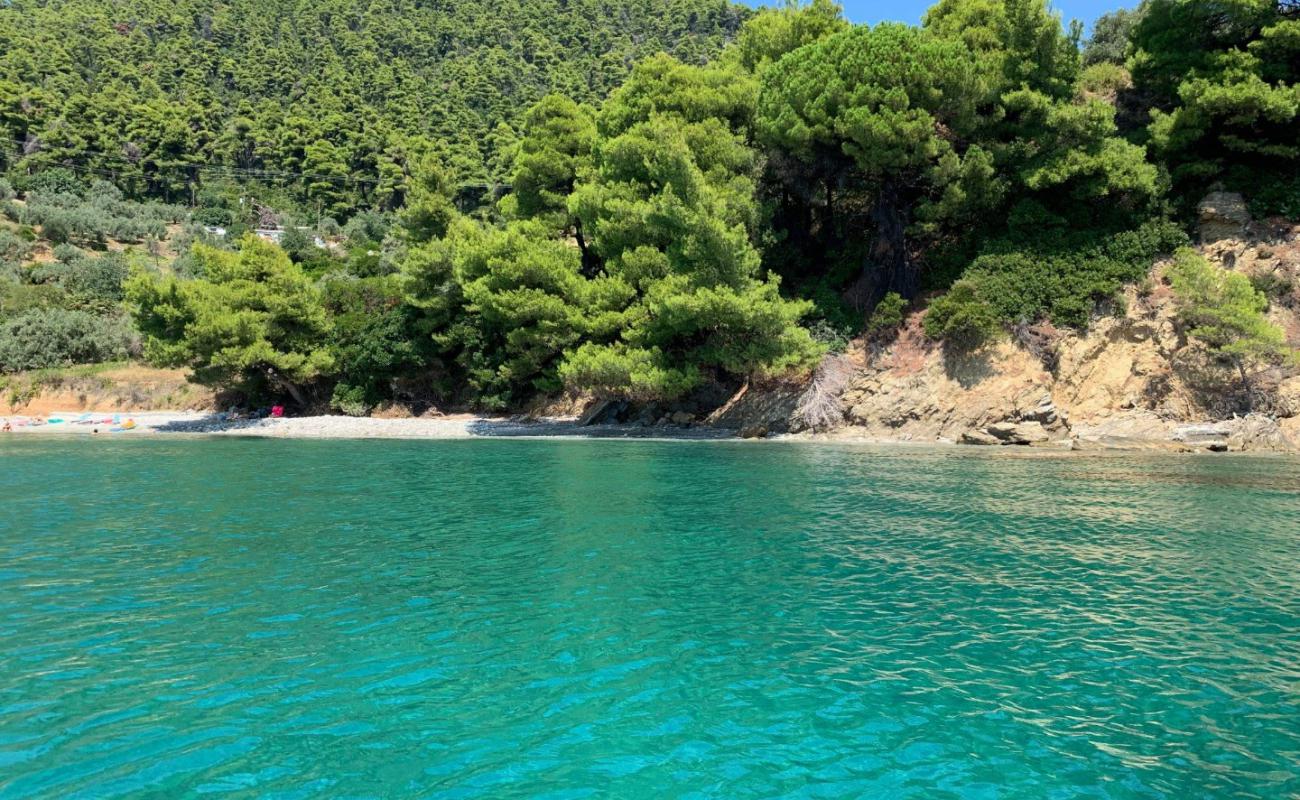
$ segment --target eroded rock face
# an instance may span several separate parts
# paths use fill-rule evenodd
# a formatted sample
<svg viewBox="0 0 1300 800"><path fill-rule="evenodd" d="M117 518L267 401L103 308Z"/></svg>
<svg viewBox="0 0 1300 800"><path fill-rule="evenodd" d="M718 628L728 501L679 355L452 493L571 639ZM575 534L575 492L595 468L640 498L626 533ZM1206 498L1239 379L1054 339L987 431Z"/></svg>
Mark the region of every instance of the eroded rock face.
<svg viewBox="0 0 1300 800"><path fill-rule="evenodd" d="M1246 403L1235 387L1239 380L1230 368L1214 362L1177 322L1173 293L1163 280L1163 265L1157 265L1142 288L1128 288L1121 316L1099 318L1087 332L1058 331L1046 325L1025 348L1010 338L974 354L955 354L923 336L923 310L910 317L894 341L885 344L860 342L850 353L854 371L837 398L846 426L832 437L917 442L958 442L974 445L1050 445L1072 441L1079 447L1203 450L1212 446L1235 450L1300 448L1300 376L1293 368L1269 376L1268 403ZM1275 222L1250 224L1246 239L1224 239L1201 249L1208 259L1247 275L1278 275L1270 316L1300 348L1300 228ZM735 397L720 416L734 429L761 423L774 432L803 429L790 423L805 389L788 385ZM1200 442L1179 434L1180 426L1225 420L1226 427ZM1245 227L1232 199L1216 202L1214 215ZM1288 300L1289 281L1295 284L1296 300ZM1266 410L1270 416L1246 414L1250 410Z"/></svg>
<svg viewBox="0 0 1300 800"><path fill-rule="evenodd" d="M1202 243L1208 243L1226 239L1239 239L1243 237L1250 222L1251 218L1245 199L1241 194L1232 192L1213 192L1206 196L1198 206L1200 233Z"/></svg>
<svg viewBox="0 0 1300 800"><path fill-rule="evenodd" d="M1060 415L1050 401L1051 377L1036 358L1007 342L977 354L955 355L923 336L920 314L913 316L896 341L866 359L866 365L841 396L852 435L908 441L960 440L969 432L986 432L990 425L1007 422L1059 420Z"/></svg>
<svg viewBox="0 0 1300 800"><path fill-rule="evenodd" d="M1276 419L1260 414L1253 414L1232 421L1231 430L1227 442L1229 449L1233 451L1249 452L1254 451L1280 451L1297 449L1300 443L1288 436Z"/></svg>

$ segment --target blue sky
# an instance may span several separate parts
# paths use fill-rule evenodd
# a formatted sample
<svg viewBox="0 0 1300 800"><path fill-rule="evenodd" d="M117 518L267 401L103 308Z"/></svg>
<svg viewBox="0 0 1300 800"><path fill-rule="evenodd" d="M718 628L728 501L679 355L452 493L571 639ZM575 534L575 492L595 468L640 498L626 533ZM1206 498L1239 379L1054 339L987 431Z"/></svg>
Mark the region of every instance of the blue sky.
<svg viewBox="0 0 1300 800"><path fill-rule="evenodd" d="M933 4L935 0L840 0L850 21L861 23L873 23L885 20L893 20L911 23L918 23L924 11ZM1053 7L1060 11L1066 20L1074 18L1081 19L1089 29L1094 20L1099 16L1120 7L1132 7L1136 3L1132 0L1053 0ZM748 4L756 6L764 4L758 0L745 0Z"/></svg>

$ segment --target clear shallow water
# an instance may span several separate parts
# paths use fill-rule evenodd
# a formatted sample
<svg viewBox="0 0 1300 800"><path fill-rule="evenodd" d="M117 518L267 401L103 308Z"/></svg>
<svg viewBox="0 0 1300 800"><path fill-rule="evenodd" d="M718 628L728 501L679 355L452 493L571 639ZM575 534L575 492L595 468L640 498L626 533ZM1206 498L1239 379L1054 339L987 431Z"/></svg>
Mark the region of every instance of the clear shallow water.
<svg viewBox="0 0 1300 800"><path fill-rule="evenodd" d="M48 441L0 440L0 797L825 798L1300 798L1300 460L1238 458L1007 458L981 454L730 443L495 441L454 442Z"/></svg>

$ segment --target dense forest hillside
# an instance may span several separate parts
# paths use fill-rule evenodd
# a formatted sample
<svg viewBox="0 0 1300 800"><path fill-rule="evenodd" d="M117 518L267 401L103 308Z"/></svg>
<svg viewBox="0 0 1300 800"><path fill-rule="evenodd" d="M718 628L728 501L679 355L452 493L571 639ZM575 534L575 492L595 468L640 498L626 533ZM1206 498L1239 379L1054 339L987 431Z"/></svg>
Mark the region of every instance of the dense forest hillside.
<svg viewBox="0 0 1300 800"><path fill-rule="evenodd" d="M12 143L0 182L0 372L137 355L248 399L364 413L386 402L508 410L564 393L664 404L722 396L751 379L806 374L857 336L886 343L915 311L929 340L953 355L1048 329L1083 331L1122 311L1125 287L1149 279L1153 263L1179 252L1180 270L1158 272L1177 296L1179 334L1199 342L1208 367L1238 377L1247 405L1256 375L1294 372L1296 353L1269 308L1300 302L1290 271L1231 274L1184 251L1206 194L1227 219L1300 218L1300 6L1290 0L1151 0L1100 19L1089 42L1043 0L939 0L919 25L851 26L831 0L751 12L713 0L517 0L513 3L183 2L165 5L18 1L0 7L0 125Z"/></svg>
<svg viewBox="0 0 1300 800"><path fill-rule="evenodd" d="M459 182L486 184L505 180L504 161L523 111L550 91L584 102L599 101L623 80L636 60L663 51L689 63L703 63L733 37L749 11L724 0L188 0L160 3L143 0L13 0L0 5L0 167L18 164L29 170L56 164L114 181L125 191L173 202L191 202L202 181L224 176L264 183L335 217L365 207L394 208L402 203L403 182L413 156L432 147L455 166Z"/></svg>

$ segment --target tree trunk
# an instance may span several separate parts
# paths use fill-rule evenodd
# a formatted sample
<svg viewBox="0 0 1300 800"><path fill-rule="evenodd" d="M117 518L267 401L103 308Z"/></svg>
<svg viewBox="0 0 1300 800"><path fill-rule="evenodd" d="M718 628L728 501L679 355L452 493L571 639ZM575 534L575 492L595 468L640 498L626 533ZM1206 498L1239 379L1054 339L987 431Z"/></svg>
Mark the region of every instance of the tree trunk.
<svg viewBox="0 0 1300 800"><path fill-rule="evenodd" d="M267 367L265 371L268 379L274 386L290 395L294 402L302 409L306 409L308 405L302 391L297 385L278 374L273 368Z"/></svg>
<svg viewBox="0 0 1300 800"><path fill-rule="evenodd" d="M1246 405L1245 410L1249 415L1253 410L1253 401L1252 390L1250 380L1246 370L1244 360L1238 358L1234 360L1240 376L1244 400Z"/></svg>
<svg viewBox="0 0 1300 800"><path fill-rule="evenodd" d="M603 268L600 260L585 240L581 220L574 219L575 239L581 254L581 272L585 278L595 278Z"/></svg>
<svg viewBox="0 0 1300 800"><path fill-rule="evenodd" d="M828 241L836 241L835 223L834 196L834 188L829 177L825 180L826 204L826 211L824 223L826 236Z"/></svg>
<svg viewBox="0 0 1300 800"><path fill-rule="evenodd" d="M908 213L901 200L898 185L888 180L882 187L871 215L876 228L876 236L866 269L879 269L885 274L885 281L876 283L885 290L877 292L877 299L887 291L895 291L908 301L914 299L919 290L919 277L907 251L906 234Z"/></svg>

